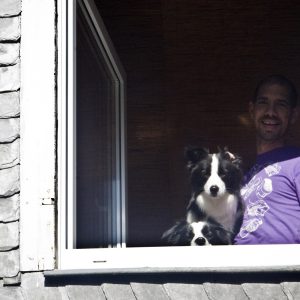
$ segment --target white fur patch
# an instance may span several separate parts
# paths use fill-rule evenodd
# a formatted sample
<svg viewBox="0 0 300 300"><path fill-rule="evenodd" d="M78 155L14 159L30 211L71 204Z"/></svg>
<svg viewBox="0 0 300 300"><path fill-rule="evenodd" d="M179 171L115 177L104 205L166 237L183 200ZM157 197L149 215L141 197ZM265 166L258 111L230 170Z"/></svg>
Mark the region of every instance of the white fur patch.
<svg viewBox="0 0 300 300"><path fill-rule="evenodd" d="M236 157L235 156L235 155L228 151L226 151L226 153L229 157L232 162Z"/></svg>
<svg viewBox="0 0 300 300"><path fill-rule="evenodd" d="M203 236L202 231L203 227L205 226L205 222L201 222L202 221L198 222L194 222L190 224L192 226L194 234L194 236L191 242L191 246L198 246L195 242L196 239L200 237L203 237L205 240L205 244L203 245L210 245L205 237Z"/></svg>
<svg viewBox="0 0 300 300"><path fill-rule="evenodd" d="M216 186L220 189L219 190L216 196L218 199L218 197L222 197L226 192L226 188L225 184L218 174L219 164L219 160L216 154L213 154L212 156L211 169L211 174L204 186L204 191L210 198L211 196L212 198L210 189L212 186Z"/></svg>
<svg viewBox="0 0 300 300"><path fill-rule="evenodd" d="M208 215L212 217L226 229L230 231L233 230L236 218L236 214L238 202L236 196L228 193L225 193L222 197L216 198L209 198L205 195L201 194L196 198L197 203L202 210Z"/></svg>

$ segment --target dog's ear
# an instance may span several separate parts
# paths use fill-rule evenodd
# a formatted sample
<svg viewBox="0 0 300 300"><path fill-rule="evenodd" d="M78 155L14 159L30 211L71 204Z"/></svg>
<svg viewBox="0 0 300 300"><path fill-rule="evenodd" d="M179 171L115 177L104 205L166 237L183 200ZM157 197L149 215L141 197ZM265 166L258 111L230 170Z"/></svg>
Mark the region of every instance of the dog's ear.
<svg viewBox="0 0 300 300"><path fill-rule="evenodd" d="M241 167L242 169L242 158L239 156L235 155L233 160L232 161L232 162L236 167L240 169Z"/></svg>
<svg viewBox="0 0 300 300"><path fill-rule="evenodd" d="M185 148L185 158L187 162L187 166L189 170L193 168L195 164L201 160L206 158L208 156L209 152L210 151L206 148L192 147L190 146Z"/></svg>
<svg viewBox="0 0 300 300"><path fill-rule="evenodd" d="M213 237L211 241L210 241L212 245L228 245L232 244L233 235L232 232L228 231L221 227L217 227L213 229Z"/></svg>
<svg viewBox="0 0 300 300"><path fill-rule="evenodd" d="M227 146L222 149L223 148L218 147L221 154L223 158L228 160L237 167L240 168L242 164L242 160L241 157L229 151Z"/></svg>
<svg viewBox="0 0 300 300"><path fill-rule="evenodd" d="M165 232L163 234L161 238L167 245L182 246L190 246L192 240L194 236L193 229L190 225L189 223L184 220L177 222L175 225Z"/></svg>
<svg viewBox="0 0 300 300"><path fill-rule="evenodd" d="M232 232L228 231L219 224L218 223L214 221L214 222L209 224L203 228L203 233L206 238L211 245L227 245L232 244L232 240L233 236Z"/></svg>

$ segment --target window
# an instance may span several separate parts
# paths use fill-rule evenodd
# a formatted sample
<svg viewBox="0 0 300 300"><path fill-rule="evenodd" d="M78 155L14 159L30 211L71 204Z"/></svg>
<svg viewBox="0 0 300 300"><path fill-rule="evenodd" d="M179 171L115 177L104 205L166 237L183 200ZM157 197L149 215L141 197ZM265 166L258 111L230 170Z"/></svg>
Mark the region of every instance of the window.
<svg viewBox="0 0 300 300"><path fill-rule="evenodd" d="M214 247L157 247L155 240L166 229L167 221L177 216L170 196L175 196L178 191L184 199L183 192L176 186L169 184L173 176L184 177L176 173L184 167L177 163L174 167L165 153L172 153L175 162L188 139L197 140L187 129L185 139L178 137L175 143L170 137L176 136L176 127L164 127L160 125L172 123L181 128L186 124L190 128L197 126L207 129L208 135L215 137L224 121L229 131L238 124L214 115L214 127L206 127L212 115L207 115L206 103L199 107L199 102L189 101L190 107L185 110L175 108L178 100L177 93L183 97L193 97L183 93L181 82L183 76L188 76L180 69L173 69L172 62L176 59L180 61L182 53L176 53L171 59L167 55L172 46L164 44L164 35L155 30L148 42L156 46L150 50L148 63L156 72L147 74L154 77L159 74L155 81L148 89L150 95L145 95L139 87L150 82L148 76L140 77L132 72L136 83L134 87L130 86L130 93L136 97L136 105L125 108L125 74L99 14L100 1L96 3L91 0L59 2L60 15L59 38L59 104L58 109L59 147L58 151L59 189L59 268L144 267L206 267L281 266L298 264L295 254L299 249L299 245L263 246L254 246L230 247L226 246ZM144 107L131 120L138 122L138 118L149 121L134 127L125 123L127 110L134 111L139 105ZM134 143L130 142L130 169L127 163L125 128L128 125L129 136L136 138ZM179 86L176 91L157 83L171 81ZM166 60L157 66L158 49L167 56ZM128 52L137 46L124 31L123 39L129 39ZM142 66L143 58L142 52L134 58L136 67ZM181 114L191 115L184 125L179 122ZM160 14L150 9L151 17L156 20L161 20ZM237 127L235 132L243 138L245 128ZM146 141L149 155L140 155L146 149L139 146ZM138 102L139 98L150 97L154 102ZM121 3L117 1L110 8L112 12ZM206 85L206 92L212 93L213 86ZM150 32L146 22L141 31ZM276 263L270 258L270 251L276 256ZM127 184L130 179L130 193L127 197ZM184 211L184 204L179 204L177 210ZM229 103L227 109L236 109L233 103ZM196 71L191 67L189 76L193 76ZM193 93L197 94L199 90L198 86L194 86ZM237 115L245 112L241 109L233 112ZM170 69L166 77L164 74L164 67ZM133 57L124 55L121 60L125 59L129 60ZM172 30L164 32L172 38ZM143 45L139 45L142 51L148 51ZM164 151L173 147L175 152ZM143 184L147 189L138 190ZM211 71L216 71L212 62ZM201 113L202 118L197 118L197 113ZM149 182L156 185L156 191ZM148 181L148 175L152 177L152 181ZM166 185L171 192L166 193ZM177 99L173 102L165 99ZM209 141L202 138L201 142ZM259 255L253 255L258 250ZM145 175L139 178L139 174Z"/></svg>
<svg viewBox="0 0 300 300"><path fill-rule="evenodd" d="M63 129L61 133L61 147L66 159L62 171L62 175L68 183L63 192L67 201L65 208L66 214L66 247L78 249L83 248L101 248L120 247L125 241L125 179L124 170L125 166L124 125L125 85L123 72L119 63L116 58L98 14L93 12L89 1L76 1L67 8L73 12L69 15L75 18L68 21L69 26L73 26L67 45L74 44L74 48L69 46L66 54L68 66L66 70L68 83L65 92L68 98L68 102L63 103Z"/></svg>

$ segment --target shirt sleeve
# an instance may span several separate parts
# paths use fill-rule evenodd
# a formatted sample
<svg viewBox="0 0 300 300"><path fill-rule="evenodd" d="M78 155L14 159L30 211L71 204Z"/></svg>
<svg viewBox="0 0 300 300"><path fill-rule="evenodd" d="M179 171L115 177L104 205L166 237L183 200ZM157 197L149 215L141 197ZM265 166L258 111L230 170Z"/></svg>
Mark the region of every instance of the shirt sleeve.
<svg viewBox="0 0 300 300"><path fill-rule="evenodd" d="M295 174L294 181L296 193L298 200L299 204L300 202L300 163L297 163L295 167Z"/></svg>

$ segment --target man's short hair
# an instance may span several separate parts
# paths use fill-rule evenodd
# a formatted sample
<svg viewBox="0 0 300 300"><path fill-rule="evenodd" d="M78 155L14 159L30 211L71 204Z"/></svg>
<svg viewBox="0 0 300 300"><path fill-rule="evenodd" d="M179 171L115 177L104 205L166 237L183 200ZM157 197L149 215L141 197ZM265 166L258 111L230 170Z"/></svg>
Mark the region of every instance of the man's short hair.
<svg viewBox="0 0 300 300"><path fill-rule="evenodd" d="M298 103L298 95L297 91L293 82L288 79L284 76L283 75L275 74L276 75L272 75L268 76L259 82L255 90L255 92L253 102L256 102L259 90L262 86L276 84L286 87L288 89L289 97L289 101L292 108L296 107Z"/></svg>

